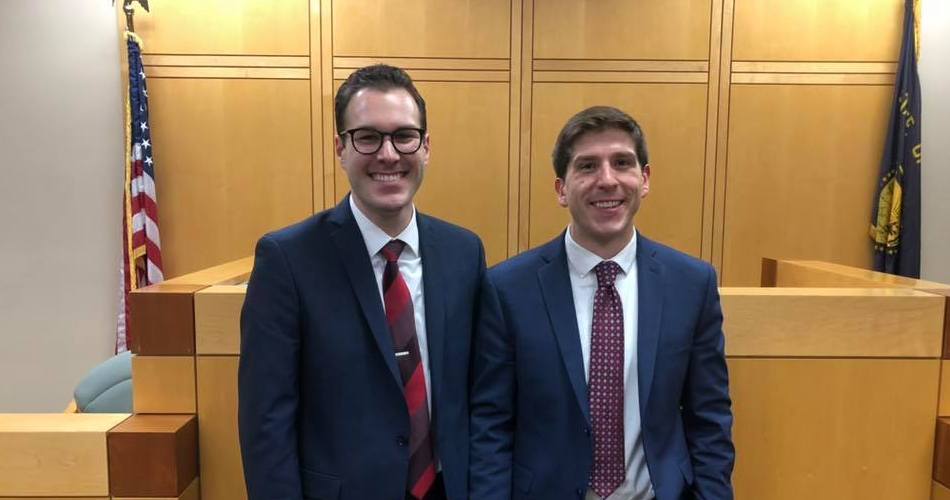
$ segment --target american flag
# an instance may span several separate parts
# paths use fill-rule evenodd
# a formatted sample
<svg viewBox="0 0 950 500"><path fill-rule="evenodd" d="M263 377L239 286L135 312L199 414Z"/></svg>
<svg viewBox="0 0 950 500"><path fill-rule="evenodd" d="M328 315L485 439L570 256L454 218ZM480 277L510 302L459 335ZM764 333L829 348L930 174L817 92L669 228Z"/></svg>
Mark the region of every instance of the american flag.
<svg viewBox="0 0 950 500"><path fill-rule="evenodd" d="M127 328L130 317L128 296L131 290L161 282L163 277L158 221L158 211L155 184L155 169L148 116L148 97L144 70L141 58L140 40L132 33L127 33L129 76L128 97L126 111L127 135L128 141L126 155L123 230L123 259L121 269L121 292L116 344L116 353L127 350L132 341Z"/></svg>

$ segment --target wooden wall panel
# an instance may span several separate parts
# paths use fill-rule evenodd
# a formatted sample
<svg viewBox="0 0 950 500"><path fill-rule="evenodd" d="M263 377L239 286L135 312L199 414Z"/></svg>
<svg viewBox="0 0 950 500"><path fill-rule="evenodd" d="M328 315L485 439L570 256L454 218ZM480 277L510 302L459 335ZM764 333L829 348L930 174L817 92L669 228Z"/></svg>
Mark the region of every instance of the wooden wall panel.
<svg viewBox="0 0 950 500"><path fill-rule="evenodd" d="M534 58L601 59L650 59L703 60L708 59L711 5L710 0L670 0L659 2L648 0L601 0L597 1L557 0L536 0L534 4Z"/></svg>
<svg viewBox="0 0 950 500"><path fill-rule="evenodd" d="M850 0L797 1L781 0L735 0L733 60L751 61L896 61L899 50L904 0L864 0L857 2Z"/></svg>
<svg viewBox="0 0 950 500"><path fill-rule="evenodd" d="M237 415L237 386L238 356L197 356L197 380L198 418L200 430L199 441L201 492L201 500L246 500L247 496L243 478L243 468L238 438Z"/></svg>
<svg viewBox="0 0 950 500"><path fill-rule="evenodd" d="M725 195L723 264L721 271L724 286L758 285L761 257L826 260L859 267L868 267L872 261L868 233L870 215L883 141L885 122L892 90L887 86L759 85L732 85Z"/></svg>
<svg viewBox="0 0 950 500"><path fill-rule="evenodd" d="M916 357L939 358L942 351L944 301L942 297L907 289L895 288L742 288L724 287L721 291L727 354L731 356L789 356L802 357L825 356L848 357Z"/></svg>
<svg viewBox="0 0 950 500"><path fill-rule="evenodd" d="M310 87L307 81L271 80L154 79L149 80L155 150L163 257L167 278L253 254L254 243L264 233L308 216L313 209L310 127Z"/></svg>
<svg viewBox="0 0 950 500"><path fill-rule="evenodd" d="M214 54L305 55L309 53L308 0L286 0L267 2L256 0L203 0L199 2L188 0L163 0L150 3L150 13L137 7L135 18L136 31L145 41L144 51L153 54Z"/></svg>
<svg viewBox="0 0 950 500"><path fill-rule="evenodd" d="M652 171L650 195L645 199L635 220L637 227L647 236L697 256L701 252L707 86L703 84L667 84L535 83L533 90L533 114L531 118L530 247L542 244L562 231L569 221L568 211L557 204L554 189L554 176L551 155L556 137L564 123L576 112L593 105L614 105L626 111L639 122L646 136Z"/></svg>
<svg viewBox="0 0 950 500"><path fill-rule="evenodd" d="M212 286L195 294L195 333L196 353L200 355L219 355L223 354L236 355L240 353L240 318L247 287L243 286Z"/></svg>
<svg viewBox="0 0 950 500"><path fill-rule="evenodd" d="M194 414L196 410L195 379L195 356L149 356L135 355L132 359L133 399L133 409L136 414L146 413L159 414Z"/></svg>
<svg viewBox="0 0 950 500"><path fill-rule="evenodd" d="M335 0L333 4L333 55L339 56L494 58L508 58L510 38L510 0L485 0L458 2L448 2L440 0L406 0L395 2L384 0Z"/></svg>
<svg viewBox="0 0 950 500"><path fill-rule="evenodd" d="M508 106L509 85L505 83L463 82L418 82L417 86L426 100L431 141L431 155L422 186L416 197L416 203L419 210L467 228L479 234L484 242L489 263L496 263L506 258L508 241L508 186L509 172L508 143L509 139ZM337 161L335 176L337 201L350 190L346 175Z"/></svg>
<svg viewBox="0 0 950 500"><path fill-rule="evenodd" d="M734 438L738 457L733 478L737 498L780 500L829 500L878 498L927 499L931 489L931 465L934 437L934 410L936 406L939 360L785 359L729 359L730 389L735 417Z"/></svg>

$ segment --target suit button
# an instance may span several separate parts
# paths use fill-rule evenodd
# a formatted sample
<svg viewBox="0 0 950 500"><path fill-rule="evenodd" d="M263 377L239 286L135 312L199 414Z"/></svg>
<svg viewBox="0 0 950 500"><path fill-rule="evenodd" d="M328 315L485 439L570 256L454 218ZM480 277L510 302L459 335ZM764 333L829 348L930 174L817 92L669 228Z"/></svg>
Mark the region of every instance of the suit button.
<svg viewBox="0 0 950 500"><path fill-rule="evenodd" d="M591 435L591 431L590 427L585 427L584 430L585 435L589 436Z"/></svg>
<svg viewBox="0 0 950 500"><path fill-rule="evenodd" d="M576 493L579 498L583 498L584 496L585 491L583 489L579 488L577 490L576 488Z"/></svg>
<svg viewBox="0 0 950 500"><path fill-rule="evenodd" d="M396 441L397 445L400 447L406 447L408 444L408 440L403 436L397 436Z"/></svg>

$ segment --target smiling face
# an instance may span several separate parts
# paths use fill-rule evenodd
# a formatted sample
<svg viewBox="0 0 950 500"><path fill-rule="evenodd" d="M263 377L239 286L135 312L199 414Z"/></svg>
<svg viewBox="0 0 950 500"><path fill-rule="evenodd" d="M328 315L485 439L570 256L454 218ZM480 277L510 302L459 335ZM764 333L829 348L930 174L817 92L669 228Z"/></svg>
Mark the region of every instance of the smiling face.
<svg viewBox="0 0 950 500"><path fill-rule="evenodd" d="M573 145L571 158L564 177L556 179L555 186L559 204L569 209L572 218L571 235L581 246L606 259L615 256L632 238L634 230L633 220L642 200L649 192L649 165L640 165L631 135L623 130L609 128L585 133L579 137Z"/></svg>
<svg viewBox="0 0 950 500"><path fill-rule="evenodd" d="M379 150L372 154L363 154L354 149L351 134L335 137L336 153L348 178L355 203L364 214L378 226L389 233L401 231L408 224L412 214L412 200L422 181L429 154L429 138L427 133L423 138L422 146L413 154L401 154L394 149L390 137L385 137ZM371 88L364 88L353 95L346 108L344 119L345 131L360 128L371 128L384 133L390 133L403 128L421 128L419 109L410 94L401 87L383 91Z"/></svg>

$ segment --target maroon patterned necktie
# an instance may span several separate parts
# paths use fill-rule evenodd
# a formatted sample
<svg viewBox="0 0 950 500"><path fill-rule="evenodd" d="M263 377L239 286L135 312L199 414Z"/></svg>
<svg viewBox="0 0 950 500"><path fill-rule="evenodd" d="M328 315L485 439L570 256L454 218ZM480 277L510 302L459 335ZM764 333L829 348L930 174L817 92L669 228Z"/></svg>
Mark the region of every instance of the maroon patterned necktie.
<svg viewBox="0 0 950 500"><path fill-rule="evenodd" d="M620 265L612 261L603 261L595 267L598 285L594 298L590 362L589 393L594 442L594 460L590 483L591 489L604 499L620 486L625 476L624 437L624 396L623 392L624 354L623 312L620 297L614 285L617 276L621 271Z"/></svg>
<svg viewBox="0 0 950 500"><path fill-rule="evenodd" d="M392 240L384 246L381 252L386 261L383 277L384 304L387 320L392 336L396 359L401 375L410 421L408 492L414 498L421 499L425 497L434 482L436 473L431 437L425 378L415 326L414 310L409 289L398 268L398 259L406 244L399 240Z"/></svg>

